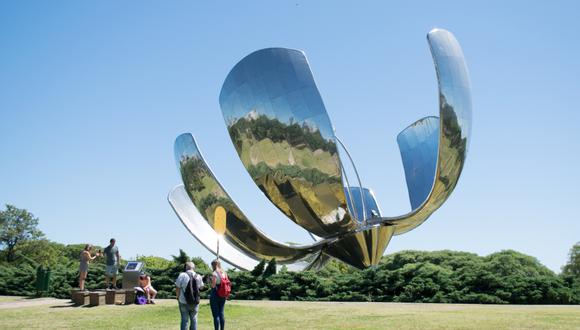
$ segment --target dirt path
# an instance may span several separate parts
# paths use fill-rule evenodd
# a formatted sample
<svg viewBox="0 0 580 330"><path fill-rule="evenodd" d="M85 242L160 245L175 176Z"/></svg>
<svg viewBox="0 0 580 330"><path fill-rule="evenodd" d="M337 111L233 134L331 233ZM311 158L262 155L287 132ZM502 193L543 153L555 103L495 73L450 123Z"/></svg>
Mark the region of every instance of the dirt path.
<svg viewBox="0 0 580 330"><path fill-rule="evenodd" d="M9 297L1 296L0 298L7 298L5 299L0 299L0 309L11 309L16 308L31 307L45 305L61 305L66 304L71 302L67 299L45 298L39 298L17 297Z"/></svg>

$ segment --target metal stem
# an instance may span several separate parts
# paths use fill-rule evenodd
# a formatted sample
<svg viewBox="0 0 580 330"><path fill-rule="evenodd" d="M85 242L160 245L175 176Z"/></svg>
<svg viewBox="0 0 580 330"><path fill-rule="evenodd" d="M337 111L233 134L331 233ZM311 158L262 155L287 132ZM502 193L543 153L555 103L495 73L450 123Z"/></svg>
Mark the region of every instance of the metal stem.
<svg viewBox="0 0 580 330"><path fill-rule="evenodd" d="M219 254L220 250L220 238L218 235L217 240L217 260L221 259L220 258Z"/></svg>
<svg viewBox="0 0 580 330"><path fill-rule="evenodd" d="M360 194L362 203L363 213L363 221L366 225L366 209L364 195L363 187L357 170L353 160L347 148L346 147L338 137L339 136L335 136L337 141L341 144L342 147L345 151L352 165L356 175L359 184L360 190Z"/></svg>
<svg viewBox="0 0 580 330"><path fill-rule="evenodd" d="M360 219L358 219L358 215L356 205L355 205L351 190L351 187L349 182L348 177L345 170L343 166L341 164L342 172L344 176L348 191L348 195L354 214L355 219L357 219L360 223Z"/></svg>

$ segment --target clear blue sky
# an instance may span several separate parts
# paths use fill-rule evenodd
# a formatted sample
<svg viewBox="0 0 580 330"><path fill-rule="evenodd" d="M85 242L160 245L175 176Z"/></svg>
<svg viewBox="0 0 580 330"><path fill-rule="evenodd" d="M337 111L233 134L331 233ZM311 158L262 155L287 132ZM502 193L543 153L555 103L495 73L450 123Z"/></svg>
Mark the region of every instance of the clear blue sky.
<svg viewBox="0 0 580 330"><path fill-rule="evenodd" d="M580 42L580 2L481 1L476 3L435 1L415 2L259 1L72 1L0 1L0 202L27 209L40 218L40 229L57 242L107 244L109 237L116 237L123 257L130 258L138 254L169 256L181 249L209 260L211 256L186 232L166 201L167 192L180 181L172 153L173 140L182 132L193 132L215 173L249 217L276 240L308 242L306 233L287 219L267 201L244 170L227 134L218 103L219 90L229 70L244 56L257 49L278 46L305 50L338 136L349 146L365 184L375 190L384 215L400 215L410 209L396 137L397 133L418 118L438 113L436 78L425 36L434 26L451 30L461 43L470 70L473 92L473 133L467 163L457 189L445 205L418 229L393 239L386 253L407 249L469 251L484 255L507 248L530 254L557 272L565 262L569 248L580 239L580 163Z"/></svg>

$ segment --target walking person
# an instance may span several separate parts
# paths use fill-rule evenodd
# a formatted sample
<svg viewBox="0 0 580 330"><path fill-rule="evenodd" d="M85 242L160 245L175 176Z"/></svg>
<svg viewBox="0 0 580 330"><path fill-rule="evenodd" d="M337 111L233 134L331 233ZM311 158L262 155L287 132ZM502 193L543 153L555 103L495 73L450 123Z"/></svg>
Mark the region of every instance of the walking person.
<svg viewBox="0 0 580 330"><path fill-rule="evenodd" d="M222 269L220 261L216 259L211 264L213 271L211 282L210 301L210 305L212 313L215 330L224 330L225 324L225 319L224 312L226 299L229 295L231 289L229 279L225 271Z"/></svg>
<svg viewBox="0 0 580 330"><path fill-rule="evenodd" d="M176 292L181 318L181 323L180 330L186 330L189 322L189 330L197 330L197 316L199 308L200 296L200 289L204 286L201 275L195 273L195 266L193 262L186 262L184 272L180 273L175 283L176 287Z"/></svg>
<svg viewBox="0 0 580 330"><path fill-rule="evenodd" d="M98 253L94 256L91 255L91 251L93 247L91 244L86 244L84 248L80 253L79 282L79 289L84 292L86 278L88 274L89 262L97 258L100 254Z"/></svg>
<svg viewBox="0 0 580 330"><path fill-rule="evenodd" d="M118 248L115 244L116 244L116 240L114 238L110 238L110 243L103 251L105 256L106 262L105 287L109 289L116 289L116 277L118 273L119 262L120 260L120 256ZM108 283L111 282L111 284Z"/></svg>

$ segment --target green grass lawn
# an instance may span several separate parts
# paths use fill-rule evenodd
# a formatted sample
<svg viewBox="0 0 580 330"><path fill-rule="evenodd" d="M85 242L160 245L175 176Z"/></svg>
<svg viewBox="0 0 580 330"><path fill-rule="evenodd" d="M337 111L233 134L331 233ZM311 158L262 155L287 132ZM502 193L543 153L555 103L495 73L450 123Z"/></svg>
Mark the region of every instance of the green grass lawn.
<svg viewBox="0 0 580 330"><path fill-rule="evenodd" d="M420 329L580 329L580 306L513 306L479 305L423 304L292 302L264 301L237 301L226 303L226 326L231 329ZM71 307L61 302L49 305L8 309L0 309L0 329L21 329L38 328L51 329L74 328L109 329L113 328L128 329L175 329L179 327L179 314L175 300L164 300L155 305L138 306L134 305L122 306ZM200 329L212 329L211 312L205 300L201 305L198 323Z"/></svg>
<svg viewBox="0 0 580 330"><path fill-rule="evenodd" d="M0 303L19 301L27 298L24 297L14 296L0 296Z"/></svg>

